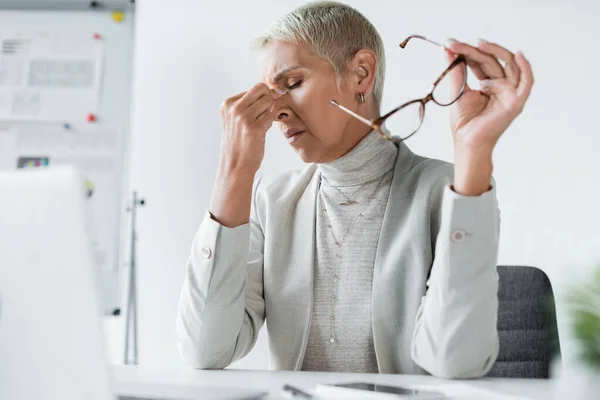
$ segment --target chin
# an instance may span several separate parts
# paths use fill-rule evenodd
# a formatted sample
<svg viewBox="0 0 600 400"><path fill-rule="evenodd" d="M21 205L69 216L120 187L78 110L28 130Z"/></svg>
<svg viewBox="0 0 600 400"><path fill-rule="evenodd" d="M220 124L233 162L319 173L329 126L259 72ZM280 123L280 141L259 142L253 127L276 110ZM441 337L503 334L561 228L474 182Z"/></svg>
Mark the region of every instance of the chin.
<svg viewBox="0 0 600 400"><path fill-rule="evenodd" d="M298 154L303 162L306 163L317 163L319 158L317 153L308 149L304 149L300 148L302 149L294 149Z"/></svg>

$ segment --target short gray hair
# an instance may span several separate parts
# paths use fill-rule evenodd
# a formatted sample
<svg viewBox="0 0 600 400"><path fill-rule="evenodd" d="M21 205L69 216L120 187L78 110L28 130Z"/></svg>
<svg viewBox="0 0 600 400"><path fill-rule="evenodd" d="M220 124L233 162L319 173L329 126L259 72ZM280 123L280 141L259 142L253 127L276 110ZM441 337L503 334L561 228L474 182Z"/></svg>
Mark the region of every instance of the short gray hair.
<svg viewBox="0 0 600 400"><path fill-rule="evenodd" d="M332 1L320 1L309 3L290 12L269 26L266 32L255 43L257 48L262 49L272 41L279 40L298 45L308 50L315 55L329 62L334 69L338 77L342 75L347 64L359 50L364 48L371 49L377 57L377 65L373 93L377 107L381 106L385 73L385 56L383 42L375 27L357 10L347 5Z"/></svg>

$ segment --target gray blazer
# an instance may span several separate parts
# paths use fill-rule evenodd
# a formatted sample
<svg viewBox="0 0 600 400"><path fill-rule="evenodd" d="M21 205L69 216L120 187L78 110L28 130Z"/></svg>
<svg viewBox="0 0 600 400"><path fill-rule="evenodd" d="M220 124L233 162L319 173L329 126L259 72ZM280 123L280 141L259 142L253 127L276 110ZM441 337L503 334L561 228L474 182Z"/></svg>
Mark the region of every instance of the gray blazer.
<svg viewBox="0 0 600 400"><path fill-rule="evenodd" d="M466 378L482 376L491 368L498 354L497 313L498 303L498 276L496 270L500 223L494 184L488 192L476 197L461 196L450 189L453 172L453 164L416 155L402 142L399 149L377 249L372 286L372 327L378 366L381 373L431 374L448 378ZM179 352L185 361L197 368L223 368L247 354L255 344L259 331L266 319L268 332L271 370L300 370L306 348L313 305L313 278L315 235L315 208L319 175L316 164L305 169L255 181L250 223L234 228L227 228L214 221L207 212L193 242L180 299L176 326Z"/></svg>

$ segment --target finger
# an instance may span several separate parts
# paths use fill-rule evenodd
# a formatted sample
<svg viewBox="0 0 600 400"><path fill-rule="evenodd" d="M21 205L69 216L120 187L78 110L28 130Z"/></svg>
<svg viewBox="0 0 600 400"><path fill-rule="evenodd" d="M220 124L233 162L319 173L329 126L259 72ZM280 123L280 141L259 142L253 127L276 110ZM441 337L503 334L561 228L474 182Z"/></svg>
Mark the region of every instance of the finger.
<svg viewBox="0 0 600 400"><path fill-rule="evenodd" d="M462 63L453 68L448 74L444 79L450 78L450 86L451 96L457 95L460 91L465 80L466 71ZM444 47L444 52L446 60L448 65L451 65L458 56L450 50ZM464 93L471 89L465 84Z"/></svg>
<svg viewBox="0 0 600 400"><path fill-rule="evenodd" d="M256 122L260 128L266 132L272 125L275 119L275 117L276 113L272 111L268 110L268 111L260 115Z"/></svg>
<svg viewBox="0 0 600 400"><path fill-rule="evenodd" d="M521 102L521 106L523 106L530 94L534 81L532 70L530 64L521 51L518 51L515 57L515 62L520 67L521 73L519 85L517 88L517 95Z"/></svg>
<svg viewBox="0 0 600 400"><path fill-rule="evenodd" d="M489 79L489 77L484 73L479 64L473 61L467 59L467 64L472 71L474 73L478 80ZM445 50L446 59L449 66L453 62L457 55L446 47L445 45L441 45ZM465 68L460 68L463 70Z"/></svg>
<svg viewBox="0 0 600 400"><path fill-rule="evenodd" d="M274 102L270 96L262 96L256 101L248 107L247 111L248 115L252 121L256 121L262 114L266 112L270 112L274 103Z"/></svg>
<svg viewBox="0 0 600 400"><path fill-rule="evenodd" d="M464 57L466 58L466 63L469 68L474 74L478 80L482 80L490 78L487 73L483 70L482 65L478 62L468 57ZM448 45L449 43L445 44Z"/></svg>
<svg viewBox="0 0 600 400"><path fill-rule="evenodd" d="M483 70L480 65L480 64L469 59L467 59L467 64L469 68L473 72L477 79L481 81L482 80L489 79L489 77Z"/></svg>
<svg viewBox="0 0 600 400"><path fill-rule="evenodd" d="M246 94L246 91L245 91L238 94L228 98L221 103L221 112L224 112L225 109L227 109L232 106L232 105Z"/></svg>
<svg viewBox="0 0 600 400"><path fill-rule="evenodd" d="M250 88L246 93L239 101L239 106L243 109L247 108L261 97L266 96L271 97L271 93L269 88L263 83L259 83Z"/></svg>
<svg viewBox="0 0 600 400"><path fill-rule="evenodd" d="M244 91L231 97L226 100L230 100L234 102L242 98L247 92L248 91Z"/></svg>
<svg viewBox="0 0 600 400"><path fill-rule="evenodd" d="M447 41L446 46L455 53L464 55L468 61L472 61L479 64L483 71L490 79L505 78L504 70L496 58L468 44L456 41Z"/></svg>
<svg viewBox="0 0 600 400"><path fill-rule="evenodd" d="M461 65L457 65L449 71L447 75L442 79L450 79L450 90L451 96L456 96L460 91L465 80L465 68ZM444 57L445 55L447 65L450 66L456 59L457 55L453 51L449 50L444 45Z"/></svg>
<svg viewBox="0 0 600 400"><path fill-rule="evenodd" d="M270 89L270 90L273 100L277 100L283 97L288 92L287 90L279 89Z"/></svg>
<svg viewBox="0 0 600 400"><path fill-rule="evenodd" d="M488 42L479 38L477 47L484 52L492 55L505 63L504 70L508 82L515 87L518 86L520 78L520 70L514 60L514 54L500 45Z"/></svg>

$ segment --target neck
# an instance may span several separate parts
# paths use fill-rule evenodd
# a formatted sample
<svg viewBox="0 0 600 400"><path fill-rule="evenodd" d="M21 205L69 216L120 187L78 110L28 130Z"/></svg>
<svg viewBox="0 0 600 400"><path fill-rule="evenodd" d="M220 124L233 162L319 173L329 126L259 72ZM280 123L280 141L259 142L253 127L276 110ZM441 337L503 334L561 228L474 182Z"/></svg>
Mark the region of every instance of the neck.
<svg viewBox="0 0 600 400"><path fill-rule="evenodd" d="M349 151L342 156L330 162L319 164L319 168L323 178L327 183L337 186L350 186L363 184L379 177L388 171L393 168L395 162L398 149L393 143L381 137L379 133L375 131L370 131Z"/></svg>
<svg viewBox="0 0 600 400"><path fill-rule="evenodd" d="M352 117L350 117L344 129L344 135L343 140L337 148L337 149L329 153L321 160L317 163L327 163L342 157L349 152L373 130L370 127ZM380 117L380 113L378 107L372 106L367 102L353 111L366 118L372 120L374 120Z"/></svg>

